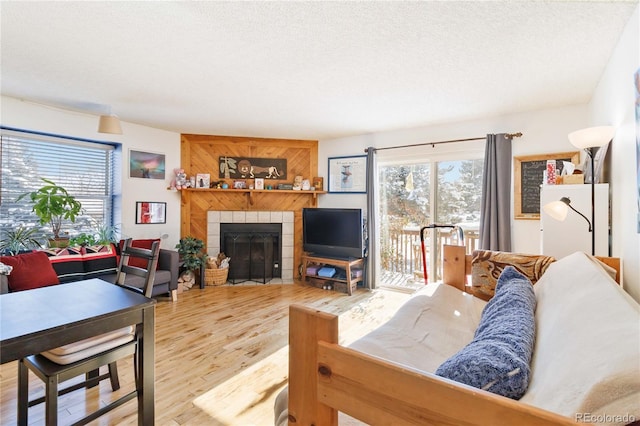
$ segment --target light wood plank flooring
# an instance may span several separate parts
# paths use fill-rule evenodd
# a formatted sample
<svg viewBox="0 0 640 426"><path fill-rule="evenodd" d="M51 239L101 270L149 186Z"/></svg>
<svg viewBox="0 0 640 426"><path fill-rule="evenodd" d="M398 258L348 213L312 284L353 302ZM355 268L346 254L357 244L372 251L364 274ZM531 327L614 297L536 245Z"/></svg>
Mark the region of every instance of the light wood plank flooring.
<svg viewBox="0 0 640 426"><path fill-rule="evenodd" d="M195 288L180 295L178 302L159 301L156 308L156 425L273 425L273 406L276 395L286 385L288 364L288 306L293 303L302 303L340 316L341 343L349 343L387 320L409 296L405 293L383 290L372 291L358 290L352 296L302 285L260 285L256 286L238 286L208 287L202 290ZM59 425L69 424L133 388L133 372L131 359L118 362L121 390L111 392L108 380L93 389L76 391L59 398ZM16 382L17 362L0 365L0 424L5 425L16 424ZM137 425L136 404L134 399L93 422L94 425ZM44 408L42 404L29 410L29 424L44 424ZM30 397L41 396L44 388L40 380L31 374Z"/></svg>

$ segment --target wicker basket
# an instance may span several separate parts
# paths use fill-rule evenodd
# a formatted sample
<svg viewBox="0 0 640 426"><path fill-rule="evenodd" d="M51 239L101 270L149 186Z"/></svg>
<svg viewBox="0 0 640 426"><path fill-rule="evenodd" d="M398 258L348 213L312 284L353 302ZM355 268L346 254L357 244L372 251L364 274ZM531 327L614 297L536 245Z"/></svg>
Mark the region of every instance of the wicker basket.
<svg viewBox="0 0 640 426"><path fill-rule="evenodd" d="M210 269L208 268L203 271L205 271L205 285L215 286L225 284L227 281L229 268L219 269Z"/></svg>

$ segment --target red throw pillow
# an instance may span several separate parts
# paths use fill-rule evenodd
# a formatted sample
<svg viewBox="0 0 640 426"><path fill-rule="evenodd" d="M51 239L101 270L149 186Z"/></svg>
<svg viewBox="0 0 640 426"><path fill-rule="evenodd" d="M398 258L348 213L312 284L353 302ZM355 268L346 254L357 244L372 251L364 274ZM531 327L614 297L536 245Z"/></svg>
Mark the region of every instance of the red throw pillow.
<svg viewBox="0 0 640 426"><path fill-rule="evenodd" d="M8 277L8 281L9 289L13 292L60 284L59 279L49 260L48 256L43 251L32 251L34 252L20 254L15 256L4 256L0 257L0 262L12 266L13 270Z"/></svg>
<svg viewBox="0 0 640 426"><path fill-rule="evenodd" d="M151 249L153 243L157 241L160 242L160 239L140 239L136 240L132 240L131 246L134 247L147 249ZM129 265L145 269L147 268L147 259L130 256L129 261ZM124 244L124 240L120 240L119 245L119 252L121 252ZM155 268L158 269L158 264Z"/></svg>

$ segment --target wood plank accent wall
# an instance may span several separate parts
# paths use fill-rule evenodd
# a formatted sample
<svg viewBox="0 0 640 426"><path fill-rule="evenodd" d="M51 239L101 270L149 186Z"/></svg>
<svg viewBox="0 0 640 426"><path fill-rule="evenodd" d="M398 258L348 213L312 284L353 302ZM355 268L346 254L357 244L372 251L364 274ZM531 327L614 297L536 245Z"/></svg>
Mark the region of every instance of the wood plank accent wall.
<svg viewBox="0 0 640 426"><path fill-rule="evenodd" d="M200 173L210 173L212 182L219 181L219 156L266 158L287 158L287 180L265 179L265 188L267 184L292 183L295 176L300 175L309 180L318 175L318 141L312 140L272 139L228 136L181 134L181 163L188 177ZM294 211L294 277L297 277L297 265L301 263L302 247L302 207L317 207L317 194L298 191L257 192L249 193L237 190L195 190L181 190L181 237L190 235L207 242L207 210L249 210ZM232 188L233 178L226 181ZM249 179L247 185L254 183Z"/></svg>

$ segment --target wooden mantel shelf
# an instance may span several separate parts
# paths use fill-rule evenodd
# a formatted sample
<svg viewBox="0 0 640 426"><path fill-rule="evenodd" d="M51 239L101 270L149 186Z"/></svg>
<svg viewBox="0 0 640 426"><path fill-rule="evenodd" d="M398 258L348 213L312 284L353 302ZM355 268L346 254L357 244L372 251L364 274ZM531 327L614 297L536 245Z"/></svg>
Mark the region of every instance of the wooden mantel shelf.
<svg viewBox="0 0 640 426"><path fill-rule="evenodd" d="M185 188L180 191L199 192L220 192L230 194L228 193L246 194L248 203L249 205L253 205L253 194L256 193L293 194L300 194L311 195L315 200L319 194L327 194L327 191L313 190L289 190L267 189L236 189L230 188L226 189L212 188Z"/></svg>
<svg viewBox="0 0 640 426"><path fill-rule="evenodd" d="M223 192L253 193L267 192L270 193L287 193L289 194L302 193L314 195L319 194L324 194L328 191L310 190L294 190L264 189L260 190L256 189L234 189L230 188L226 189L212 188L187 188L182 191L200 191Z"/></svg>

